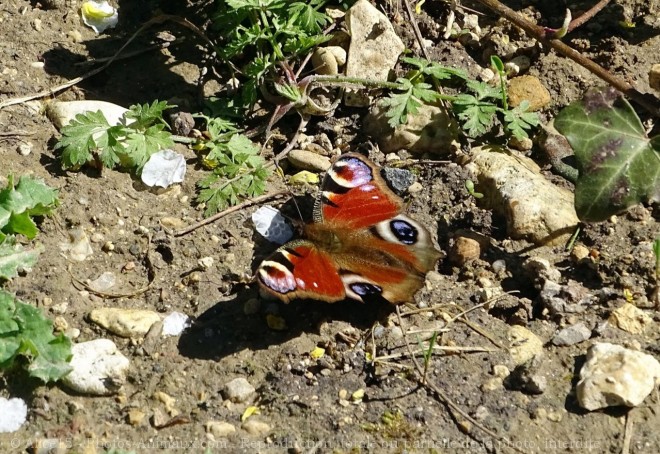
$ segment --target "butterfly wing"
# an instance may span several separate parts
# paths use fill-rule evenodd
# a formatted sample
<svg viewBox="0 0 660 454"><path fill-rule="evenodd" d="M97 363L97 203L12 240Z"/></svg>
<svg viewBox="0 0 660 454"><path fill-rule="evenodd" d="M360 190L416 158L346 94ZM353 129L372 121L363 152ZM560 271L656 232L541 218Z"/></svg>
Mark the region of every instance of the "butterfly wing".
<svg viewBox="0 0 660 454"><path fill-rule="evenodd" d="M257 270L256 274L260 287L264 293L274 296L287 303L291 300L297 298L309 298L332 302L339 301L346 298L343 282L337 271L337 266L330 254L320 249L312 241L298 240L286 244L280 248L269 258L263 261Z"/></svg>
<svg viewBox="0 0 660 454"><path fill-rule="evenodd" d="M379 222L396 216L401 210L403 205L401 199L389 188L373 163L361 155L354 153L348 153L339 157L328 171L323 181L320 194L315 206L315 222L320 223L325 223L339 228L356 229L374 225Z"/></svg>

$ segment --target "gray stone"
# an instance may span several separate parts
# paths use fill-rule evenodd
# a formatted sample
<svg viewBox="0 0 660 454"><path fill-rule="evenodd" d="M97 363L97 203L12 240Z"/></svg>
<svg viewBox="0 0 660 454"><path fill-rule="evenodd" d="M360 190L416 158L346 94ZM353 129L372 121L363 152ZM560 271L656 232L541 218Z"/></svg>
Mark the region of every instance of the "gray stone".
<svg viewBox="0 0 660 454"><path fill-rule="evenodd" d="M232 402L239 403L247 401L250 396L257 390L243 377L239 377L227 382L224 386L222 390L223 397L232 401Z"/></svg>
<svg viewBox="0 0 660 454"><path fill-rule="evenodd" d="M577 323L561 330L552 338L552 344L556 346L569 346L588 340L591 336L591 330L583 323Z"/></svg>

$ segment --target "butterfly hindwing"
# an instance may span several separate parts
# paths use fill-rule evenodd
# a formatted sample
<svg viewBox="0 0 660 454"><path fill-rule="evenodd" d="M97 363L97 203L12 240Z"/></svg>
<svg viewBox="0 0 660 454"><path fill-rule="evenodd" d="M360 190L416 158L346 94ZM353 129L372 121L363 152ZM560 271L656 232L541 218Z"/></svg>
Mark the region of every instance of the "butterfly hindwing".
<svg viewBox="0 0 660 454"><path fill-rule="evenodd" d="M280 248L269 258L263 261L257 271L257 278L263 290L288 303L293 298L308 298L319 299L329 302L339 301L346 297L343 283L337 272L336 264L328 253L318 248L312 241L298 240L286 244Z"/></svg>

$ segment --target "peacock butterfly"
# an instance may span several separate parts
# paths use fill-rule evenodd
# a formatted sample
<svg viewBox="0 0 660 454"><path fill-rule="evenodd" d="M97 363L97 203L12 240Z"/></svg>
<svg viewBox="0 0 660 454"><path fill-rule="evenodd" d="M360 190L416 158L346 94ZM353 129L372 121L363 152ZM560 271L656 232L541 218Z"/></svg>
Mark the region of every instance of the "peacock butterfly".
<svg viewBox="0 0 660 454"><path fill-rule="evenodd" d="M434 268L440 254L434 247L429 232L420 224L402 213L403 201L388 187L377 166L360 154L348 153L339 157L327 172L314 208L314 222L303 227L303 238L286 243L260 265L255 274L263 294L274 296L285 302L299 297L334 302L349 298L363 302L373 299L383 299L395 304L412 301L414 293L422 287L427 272Z"/></svg>

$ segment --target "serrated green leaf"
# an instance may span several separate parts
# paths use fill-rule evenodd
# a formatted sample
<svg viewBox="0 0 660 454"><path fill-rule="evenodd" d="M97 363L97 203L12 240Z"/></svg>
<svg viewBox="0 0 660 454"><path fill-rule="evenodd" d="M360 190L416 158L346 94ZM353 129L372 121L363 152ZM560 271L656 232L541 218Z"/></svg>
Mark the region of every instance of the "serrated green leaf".
<svg viewBox="0 0 660 454"><path fill-rule="evenodd" d="M393 128L401 124L406 124L408 120L408 115L415 115L424 102L428 103L437 101L440 96L437 92L431 89L431 85L424 83L418 83L413 85L410 80L401 78L397 80L402 86L403 91L399 93L390 93L388 97L381 100L380 104L387 109L385 114L389 119L388 124Z"/></svg>
<svg viewBox="0 0 660 454"><path fill-rule="evenodd" d="M574 151L579 173L575 189L575 201L576 211L580 220L596 222L604 220L611 216L645 200L660 201L660 136L648 138L638 117L628 102L613 87L594 89L588 91L582 100L573 103L561 111L555 119L555 126L568 140Z"/></svg>
<svg viewBox="0 0 660 454"><path fill-rule="evenodd" d="M64 169L83 165L93 160L96 151L108 142L108 129L111 127L103 114L100 110L96 112L89 111L83 114L79 114L67 125L61 128L62 136L54 149L64 149L61 158Z"/></svg>
<svg viewBox="0 0 660 454"><path fill-rule="evenodd" d="M15 237L11 236L7 236L4 241L0 244L0 279L10 279L14 277L22 270L29 271L36 262L39 255L44 249L42 244L30 249L26 249L21 245L16 243Z"/></svg>
<svg viewBox="0 0 660 454"><path fill-rule="evenodd" d="M498 107L491 103L480 101L472 95L462 94L457 97L452 106L458 117L467 136L472 138L480 136L491 130L495 124Z"/></svg>
<svg viewBox="0 0 660 454"><path fill-rule="evenodd" d="M529 105L529 101L524 100L521 104L512 110L508 110L504 111L505 128L515 137L519 139L529 138L526 130L529 130L538 125L539 121L538 115L534 112L527 112Z"/></svg>
<svg viewBox="0 0 660 454"><path fill-rule="evenodd" d="M47 382L58 380L71 370L68 363L71 358L71 342L65 335L54 336L52 322L43 316L40 310L28 304L18 301L15 297L0 288L0 328L4 328L0 345L0 368L5 369L13 367L16 362L17 357L22 356L28 363L27 369L30 375Z"/></svg>

